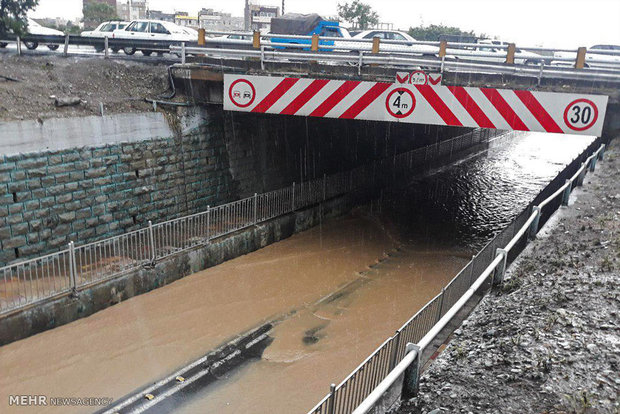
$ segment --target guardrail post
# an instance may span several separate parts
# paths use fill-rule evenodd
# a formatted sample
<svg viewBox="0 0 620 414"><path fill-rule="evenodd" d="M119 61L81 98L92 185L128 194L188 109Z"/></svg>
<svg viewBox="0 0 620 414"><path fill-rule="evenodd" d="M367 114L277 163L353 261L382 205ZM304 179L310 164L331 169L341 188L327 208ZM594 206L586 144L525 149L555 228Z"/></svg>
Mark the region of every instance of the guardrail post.
<svg viewBox="0 0 620 414"><path fill-rule="evenodd" d="M330 394L328 402L328 407L327 414L334 414L335 400L336 385L332 383L330 386Z"/></svg>
<svg viewBox="0 0 620 414"><path fill-rule="evenodd" d="M109 38L106 36L104 39L104 58L107 59L109 58Z"/></svg>
<svg viewBox="0 0 620 414"><path fill-rule="evenodd" d="M154 237L154 231L152 223L151 219L150 221L149 219L148 224L149 242L151 254L151 264L154 264L156 259L156 255Z"/></svg>
<svg viewBox="0 0 620 414"><path fill-rule="evenodd" d="M507 54L505 63L507 64L514 65L514 61L515 57L516 47L515 43L509 43L508 46L507 50Z"/></svg>
<svg viewBox="0 0 620 414"><path fill-rule="evenodd" d="M22 44L20 36L17 36L17 40L16 38L17 43L16 44L17 48L17 52L18 56L21 56L22 54Z"/></svg>
<svg viewBox="0 0 620 414"><path fill-rule="evenodd" d="M531 240L535 239L539 227L541 212L541 208L538 206L534 206L532 211L535 216L535 217L530 227L528 234L528 238Z"/></svg>
<svg viewBox="0 0 620 414"><path fill-rule="evenodd" d="M566 187L565 188L563 192L562 199L562 206L568 206L569 202L569 198L571 193L572 188L572 184L570 180L568 178L565 182Z"/></svg>
<svg viewBox="0 0 620 414"><path fill-rule="evenodd" d="M265 70L265 48L262 44L260 49L261 53L260 56L261 64L261 70Z"/></svg>
<svg viewBox="0 0 620 414"><path fill-rule="evenodd" d="M363 64L363 56L364 52L361 50L359 51L358 66L358 75L361 75L361 71Z"/></svg>
<svg viewBox="0 0 620 414"><path fill-rule="evenodd" d="M206 40L205 36L206 32L204 28L202 28L198 30L198 46L205 46L206 42Z"/></svg>
<svg viewBox="0 0 620 414"><path fill-rule="evenodd" d="M501 285L503 282L506 269L507 261L507 252L505 249L497 248L496 251L496 257L502 254L502 261L499 266L499 268L496 268L494 273L493 280L493 286Z"/></svg>
<svg viewBox="0 0 620 414"><path fill-rule="evenodd" d="M388 372L392 371L396 365L398 353L398 348L400 340L400 332L398 329L395 333L394 339L393 341L392 356L391 358Z"/></svg>
<svg viewBox="0 0 620 414"><path fill-rule="evenodd" d="M315 33L315 34L312 35L311 45L311 49L309 49L313 52L317 52L318 51L319 43L319 35Z"/></svg>
<svg viewBox="0 0 620 414"><path fill-rule="evenodd" d="M469 286L467 287L471 287L474 281L474 266L477 255L472 255L471 264L470 275L470 279Z"/></svg>
<svg viewBox="0 0 620 414"><path fill-rule="evenodd" d="M255 226L257 223L257 193L255 193L254 196L254 201L253 222Z"/></svg>
<svg viewBox="0 0 620 414"><path fill-rule="evenodd" d="M292 185L292 198L291 207L291 211L295 211L295 182L293 182Z"/></svg>
<svg viewBox="0 0 620 414"><path fill-rule="evenodd" d="M75 254L74 242L72 241L68 244L69 250L69 258L70 264L69 262L70 272L70 286L73 292L75 293L77 288L76 275L77 271L76 267Z"/></svg>
<svg viewBox="0 0 620 414"><path fill-rule="evenodd" d="M578 186L583 186L584 178L585 180L586 170L587 169L584 162L581 165L581 170L578 176L577 175L576 184Z"/></svg>
<svg viewBox="0 0 620 414"><path fill-rule="evenodd" d="M181 47L181 63L184 65L186 62L186 46L185 42L182 42Z"/></svg>
<svg viewBox="0 0 620 414"><path fill-rule="evenodd" d="M66 57L68 56L69 38L69 34L65 35L64 46L64 50L63 54L65 58Z"/></svg>
<svg viewBox="0 0 620 414"><path fill-rule="evenodd" d="M586 47L580 47L577 49L577 53L574 67L577 69L583 69L585 65L586 49Z"/></svg>
<svg viewBox="0 0 620 414"><path fill-rule="evenodd" d="M543 60L540 65L540 67L537 79L537 85L540 86L541 84L542 79L545 65L545 63Z"/></svg>
<svg viewBox="0 0 620 414"><path fill-rule="evenodd" d="M373 36L372 50L372 54L375 54L379 53L380 47L380 38L376 36L374 38Z"/></svg>
<svg viewBox="0 0 620 414"><path fill-rule="evenodd" d="M406 348L406 353L415 352L416 354L415 358L413 361L405 371L403 383L402 396L402 400L407 400L416 396L419 390L420 365L421 355L421 349L418 345L411 343L407 343Z"/></svg>
<svg viewBox="0 0 620 414"><path fill-rule="evenodd" d="M257 30L256 29L253 33L253 48L258 49L259 49L261 45L260 36L260 32Z"/></svg>
<svg viewBox="0 0 620 414"><path fill-rule="evenodd" d="M443 59L446 56L447 52L447 40L442 40L440 41L439 50L439 54L438 56Z"/></svg>

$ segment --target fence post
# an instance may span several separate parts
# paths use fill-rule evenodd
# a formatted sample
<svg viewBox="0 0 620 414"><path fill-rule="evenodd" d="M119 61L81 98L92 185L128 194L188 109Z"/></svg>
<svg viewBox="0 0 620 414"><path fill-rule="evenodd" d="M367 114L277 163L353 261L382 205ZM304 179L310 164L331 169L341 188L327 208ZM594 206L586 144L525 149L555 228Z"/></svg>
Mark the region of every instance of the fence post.
<svg viewBox="0 0 620 414"><path fill-rule="evenodd" d="M407 343L406 348L406 353L415 352L416 354L415 358L406 370L404 377L402 393L402 400L407 400L416 396L419 389L419 382L420 370L421 350L418 345L411 343Z"/></svg>
<svg viewBox="0 0 620 414"><path fill-rule="evenodd" d="M599 152L598 159L599 161L603 161L604 159L604 154L606 149L606 145L604 144L603 143Z"/></svg>
<svg viewBox="0 0 620 414"><path fill-rule="evenodd" d="M379 53L380 47L380 39L378 36L374 36L376 37L373 37L372 48L372 54L376 54Z"/></svg>
<svg viewBox="0 0 620 414"><path fill-rule="evenodd" d="M22 44L20 36L17 36L17 42L16 44L17 48L17 52L18 56L21 56L22 54Z"/></svg>
<svg viewBox="0 0 620 414"><path fill-rule="evenodd" d="M327 200L326 199L326 175L324 172L323 179L323 201Z"/></svg>
<svg viewBox="0 0 620 414"><path fill-rule="evenodd" d="M436 323L441 319L443 311L444 300L445 292L445 287L443 287L441 291L440 301L439 312L438 317L437 315Z"/></svg>
<svg viewBox="0 0 620 414"><path fill-rule="evenodd" d="M330 386L330 394L328 402L328 407L327 414L332 414L334 413L335 399L336 386L333 382Z"/></svg>
<svg viewBox="0 0 620 414"><path fill-rule="evenodd" d="M536 235L538 231L541 213L541 209L538 205L533 207L533 212L535 215L535 217L530 227L528 237L531 240L535 239Z"/></svg>
<svg viewBox="0 0 620 414"><path fill-rule="evenodd" d="M255 193L254 196L254 213L253 211L254 216L254 220L253 221L255 226L257 223L257 193Z"/></svg>
<svg viewBox="0 0 620 414"><path fill-rule="evenodd" d="M572 184L570 180L568 178L565 182L566 187L565 188L562 197L562 205L567 207L569 203L569 199L572 188Z"/></svg>
<svg viewBox="0 0 620 414"><path fill-rule="evenodd" d="M206 213L207 217L206 224L206 239L207 243L209 242L210 238L210 205L208 205L207 208Z"/></svg>
<svg viewBox="0 0 620 414"><path fill-rule="evenodd" d="M496 251L496 257L502 254L502 261L500 264L499 268L496 268L494 273L492 285L502 285L505 273L507 261L507 252L505 249L497 248Z"/></svg>
<svg viewBox="0 0 620 414"><path fill-rule="evenodd" d="M315 34L312 35L311 44L311 51L313 52L317 52L319 47L319 35L315 33Z"/></svg>
<svg viewBox="0 0 620 414"><path fill-rule="evenodd" d="M200 46L204 47L206 44L206 32L204 28L200 28L198 31L198 46Z"/></svg>
<svg viewBox="0 0 620 414"><path fill-rule="evenodd" d="M254 29L252 43L253 44L253 48L258 49L260 49L261 43L260 35L260 31Z"/></svg>
<svg viewBox="0 0 620 414"><path fill-rule="evenodd" d="M295 211L295 182L293 182L292 187L292 198L291 207L291 211Z"/></svg>
<svg viewBox="0 0 620 414"><path fill-rule="evenodd" d="M74 242L72 240L68 245L69 249L70 281L70 286L73 292L75 293L77 288L76 275L77 271L76 267L75 254Z"/></svg>
<svg viewBox="0 0 620 414"><path fill-rule="evenodd" d="M109 58L109 40L107 36L104 39L104 58L107 59Z"/></svg>
<svg viewBox="0 0 620 414"><path fill-rule="evenodd" d="M590 172L594 172L595 170L597 160L597 156L593 156L595 157L592 157L589 168Z"/></svg>
<svg viewBox="0 0 620 414"><path fill-rule="evenodd" d="M505 63L508 64L513 65L515 57L516 47L515 43L509 43L508 46L507 50L507 54Z"/></svg>
<svg viewBox="0 0 620 414"><path fill-rule="evenodd" d="M182 42L181 45L181 64L185 65L186 61L186 46L185 42Z"/></svg>
<svg viewBox="0 0 620 414"><path fill-rule="evenodd" d="M471 287L473 283L474 279L474 268L475 262L477 255L472 255L471 263L470 278L469 287Z"/></svg>
<svg viewBox="0 0 620 414"><path fill-rule="evenodd" d="M581 163L581 170L576 180L576 185L579 186L583 186L583 183L585 178L586 172L586 168L585 163Z"/></svg>
<svg viewBox="0 0 620 414"><path fill-rule="evenodd" d="M154 232L152 222L150 219L148 222L149 241L151 252L151 264L154 264L156 259L155 245L154 240Z"/></svg>
<svg viewBox="0 0 620 414"><path fill-rule="evenodd" d="M66 57L68 56L69 38L69 34L65 35L64 46L64 50L63 54L65 58Z"/></svg>
<svg viewBox="0 0 620 414"><path fill-rule="evenodd" d="M389 367L389 371L392 371L396 365L398 350L398 348L400 340L400 333L401 333L398 329L395 333L393 344L394 344L392 351L392 355Z"/></svg>

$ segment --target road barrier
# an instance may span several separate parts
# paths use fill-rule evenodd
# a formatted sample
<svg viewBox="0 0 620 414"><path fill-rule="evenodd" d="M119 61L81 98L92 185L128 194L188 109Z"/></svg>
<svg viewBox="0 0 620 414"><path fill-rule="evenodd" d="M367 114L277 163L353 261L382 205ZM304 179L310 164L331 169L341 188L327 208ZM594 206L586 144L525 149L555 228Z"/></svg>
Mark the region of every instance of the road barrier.
<svg viewBox="0 0 620 414"><path fill-rule="evenodd" d="M341 195L361 190L384 187L393 182L395 177L420 166L426 166L434 160L449 158L456 152L503 133L502 131L477 129L451 139L379 160L354 169L300 183L294 183L287 187L213 207L208 207L205 211L155 224L150 222L144 228L106 239L78 246L71 242L65 250L38 258L24 261L0 268L0 316L61 295L76 293L81 289L119 276L127 272L150 266L175 254L207 244L212 240ZM511 132L505 135L511 136L517 133Z"/></svg>
<svg viewBox="0 0 620 414"><path fill-rule="evenodd" d="M603 158L605 145L596 140L535 197L534 201L505 229L494 237L440 292L379 347L338 385L332 384L329 392L308 414L366 414L377 406L388 407L395 401L385 401L387 391L402 386L402 395L400 389L392 393L393 398L410 398L416 395L421 369L439 344L434 344L438 336L479 289L487 285L492 286L502 283L507 264L513 261L526 246L528 239L534 238L539 229L561 205L566 205L571 191L575 186L581 185L587 171L594 171L597 160Z"/></svg>

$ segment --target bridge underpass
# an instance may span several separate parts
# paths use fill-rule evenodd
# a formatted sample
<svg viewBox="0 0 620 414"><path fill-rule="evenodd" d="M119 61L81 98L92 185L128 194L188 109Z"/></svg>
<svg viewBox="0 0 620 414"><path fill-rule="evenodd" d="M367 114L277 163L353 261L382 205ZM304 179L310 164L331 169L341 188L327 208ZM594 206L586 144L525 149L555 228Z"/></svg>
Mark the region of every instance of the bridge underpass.
<svg viewBox="0 0 620 414"><path fill-rule="evenodd" d="M182 392L152 409L165 411L171 404L177 409L219 412L239 412L251 408L253 412L305 412L323 395L328 384L345 376L389 334L439 290L453 276L487 237L510 220L512 212L496 207L514 202L514 211L543 185L590 140L586 138L536 135L523 138L497 139L487 152L457 166L417 180L410 193L399 190L343 219L329 220L307 232L116 305L90 317L0 348L4 371L0 389L16 393L36 391L50 395L65 395L69 390L85 395L100 395L103 388L114 399L156 380L238 334L274 318L282 321L270 334L275 340L266 349L262 360L249 362L217 383L188 393ZM545 151L561 142L571 142L563 153ZM466 238L473 232L478 238Z"/></svg>

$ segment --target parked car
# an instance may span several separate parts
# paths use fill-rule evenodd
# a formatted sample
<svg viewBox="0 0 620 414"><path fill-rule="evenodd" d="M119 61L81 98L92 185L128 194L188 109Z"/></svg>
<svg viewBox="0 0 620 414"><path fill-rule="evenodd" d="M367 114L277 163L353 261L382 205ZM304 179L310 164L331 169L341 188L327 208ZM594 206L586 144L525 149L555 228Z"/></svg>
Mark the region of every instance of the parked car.
<svg viewBox="0 0 620 414"><path fill-rule="evenodd" d="M65 36L65 34L58 30L45 27L41 25L32 19L28 17L28 33L32 35L36 35ZM24 41L24 45L30 50L38 49L39 43L36 41ZM56 50L59 48L59 44L47 44L47 47L51 50Z"/></svg>
<svg viewBox="0 0 620 414"><path fill-rule="evenodd" d="M620 66L620 45L598 44L600 45L595 45L589 48L586 54L585 61L585 67L603 68L616 67ZM554 52L554 58L568 58L572 61L561 61L555 60L551 62L553 65L568 66L573 66L576 58L576 52ZM606 51L614 51L619 53L614 55L596 53L597 50Z"/></svg>
<svg viewBox="0 0 620 414"><path fill-rule="evenodd" d="M112 38L119 39L151 40L186 42L195 42L198 38L198 32L193 29L180 26L170 22L155 20L135 20L130 23L123 29L118 29L112 32ZM140 49L145 56L150 56L153 52L162 53L167 50L162 49ZM135 47L128 46L122 49L128 55L133 55L136 51Z"/></svg>
<svg viewBox="0 0 620 414"><path fill-rule="evenodd" d="M283 46L273 46L278 49L283 49L290 45L307 45L308 47L302 49L309 50L311 45L311 39L303 39L287 38L286 35L295 35L310 36L317 34L321 36L347 39L352 38L346 28L340 27L339 22L335 21L327 21L317 14L303 14L289 13L279 17L272 18L271 23L271 33L283 36L270 38L272 43L279 43ZM333 46L337 46L342 42L336 42L332 40L319 40L319 50L334 50Z"/></svg>
<svg viewBox="0 0 620 414"><path fill-rule="evenodd" d="M106 38L104 37L112 38L112 33L116 30L123 29L130 23L123 21L107 21L102 23L96 28L94 30L81 32L81 37ZM104 47L100 46L95 46L95 50L98 52L102 52ZM115 53L119 51L119 48L113 47L112 49Z"/></svg>
<svg viewBox="0 0 620 414"><path fill-rule="evenodd" d="M446 53L456 55L458 59L464 59L488 62L503 63L506 59L507 50L503 48L509 44L501 40L481 39L478 42L466 47L460 48L448 48ZM545 57L539 54L522 50L517 47L514 61L516 64L539 65L546 61ZM500 49L496 46L505 46ZM485 53L485 56L480 55Z"/></svg>
<svg viewBox="0 0 620 414"><path fill-rule="evenodd" d="M375 36L382 40L393 40L407 42L402 44L385 43L380 45L380 51L399 52L413 53L430 56L436 56L438 53L438 48L433 46L416 44L416 40L407 33L402 31L392 30L366 30L361 32L357 32L352 38L361 39L367 39L372 40ZM368 43L358 43L350 42L353 48L358 49L371 50L372 46Z"/></svg>

